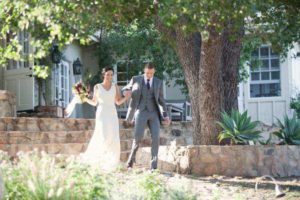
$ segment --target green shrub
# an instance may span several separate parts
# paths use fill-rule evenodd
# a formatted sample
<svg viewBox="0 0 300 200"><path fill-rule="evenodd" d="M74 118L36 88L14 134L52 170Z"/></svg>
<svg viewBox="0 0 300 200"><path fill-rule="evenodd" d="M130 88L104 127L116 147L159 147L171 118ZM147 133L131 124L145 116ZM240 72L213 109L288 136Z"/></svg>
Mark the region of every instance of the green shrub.
<svg viewBox="0 0 300 200"><path fill-rule="evenodd" d="M59 156L55 157L51 157L44 153L40 153L36 152L24 153L19 153L18 158L18 162L13 163L8 160L2 160L0 167L5 185L5 190L4 199L33 200L41 200L45 199L58 200L79 199L77 200L102 199L107 199L107 190L103 175L95 170L93 170L88 167L78 163L74 157L70 157L63 161L59 161Z"/></svg>
<svg viewBox="0 0 300 200"><path fill-rule="evenodd" d="M3 199L10 200L101 200L105 199L114 200L132 199L137 200L177 200L195 200L194 195L190 192L167 187L162 177L158 172L150 173L125 173L118 172L105 174L95 167L91 167L83 164L74 156L65 157L59 155L53 156L35 151L26 153L19 153L17 162L11 162L6 152L0 151L0 170L3 180L5 189Z"/></svg>
<svg viewBox="0 0 300 200"><path fill-rule="evenodd" d="M143 177L140 182L140 186L144 192L145 194L145 199L150 200L158 200L162 199L162 195L164 191L165 193L165 188L163 187L162 180L160 180L155 171L155 173L148 174Z"/></svg>
<svg viewBox="0 0 300 200"><path fill-rule="evenodd" d="M298 119L300 119L300 92L296 97L291 99L290 106L290 108L295 110L296 114Z"/></svg>
<svg viewBox="0 0 300 200"><path fill-rule="evenodd" d="M300 145L300 119L297 119L296 115L293 115L293 116L290 120L287 115L285 115L282 123L279 119L277 119L279 128L280 128L279 131L276 131L272 133L278 137L278 138L282 140L280 144L296 145Z"/></svg>
<svg viewBox="0 0 300 200"><path fill-rule="evenodd" d="M219 141L220 142L225 139L230 139L232 145L233 144L248 144L250 140L251 141L255 141L259 139L260 138L260 134L261 132L255 129L257 125L257 122L251 122L251 117L248 117L247 112L247 111L241 114L236 110L232 110L230 115L224 112L222 112L222 120L216 123L223 129L220 133L218 137Z"/></svg>

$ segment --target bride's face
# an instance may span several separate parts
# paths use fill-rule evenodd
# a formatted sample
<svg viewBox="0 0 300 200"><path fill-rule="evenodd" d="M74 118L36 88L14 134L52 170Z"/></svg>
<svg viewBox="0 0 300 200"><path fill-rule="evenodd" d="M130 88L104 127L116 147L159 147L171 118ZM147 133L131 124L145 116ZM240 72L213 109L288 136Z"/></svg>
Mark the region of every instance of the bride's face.
<svg viewBox="0 0 300 200"><path fill-rule="evenodd" d="M114 73L112 72L114 71L108 71L106 72L105 72L104 76L104 80L110 82L112 82Z"/></svg>

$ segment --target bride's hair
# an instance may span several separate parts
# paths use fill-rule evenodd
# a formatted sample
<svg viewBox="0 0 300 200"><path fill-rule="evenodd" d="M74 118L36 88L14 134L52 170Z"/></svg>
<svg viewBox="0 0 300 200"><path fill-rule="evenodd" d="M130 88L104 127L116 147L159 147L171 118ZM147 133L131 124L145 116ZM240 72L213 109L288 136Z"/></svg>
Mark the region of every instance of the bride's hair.
<svg viewBox="0 0 300 200"><path fill-rule="evenodd" d="M105 73L109 71L112 71L114 75L114 69L112 67L106 66L108 67L104 67L102 70L102 78L104 78Z"/></svg>

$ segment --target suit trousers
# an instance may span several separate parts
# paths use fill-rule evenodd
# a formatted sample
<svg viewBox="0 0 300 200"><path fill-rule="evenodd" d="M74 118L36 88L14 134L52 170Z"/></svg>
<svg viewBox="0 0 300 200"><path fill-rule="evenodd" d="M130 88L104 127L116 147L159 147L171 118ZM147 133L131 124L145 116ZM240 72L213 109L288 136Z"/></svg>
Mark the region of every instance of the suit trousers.
<svg viewBox="0 0 300 200"><path fill-rule="evenodd" d="M152 142L151 143L151 158L150 165L151 169L157 169L158 155L159 144L160 124L158 111L150 111L146 110L137 110L135 113L135 117L134 136L134 140L132 146L131 152L127 162L128 164L132 164L135 160L136 153L144 136L144 134L146 126L148 126L150 130Z"/></svg>

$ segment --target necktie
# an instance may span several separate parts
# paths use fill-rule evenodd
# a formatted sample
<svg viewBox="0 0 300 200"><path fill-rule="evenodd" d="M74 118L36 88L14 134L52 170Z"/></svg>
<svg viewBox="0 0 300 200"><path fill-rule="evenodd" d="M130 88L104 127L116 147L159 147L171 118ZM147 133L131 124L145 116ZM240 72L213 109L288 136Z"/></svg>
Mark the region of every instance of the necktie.
<svg viewBox="0 0 300 200"><path fill-rule="evenodd" d="M150 79L147 79L147 87L149 91L150 88Z"/></svg>

